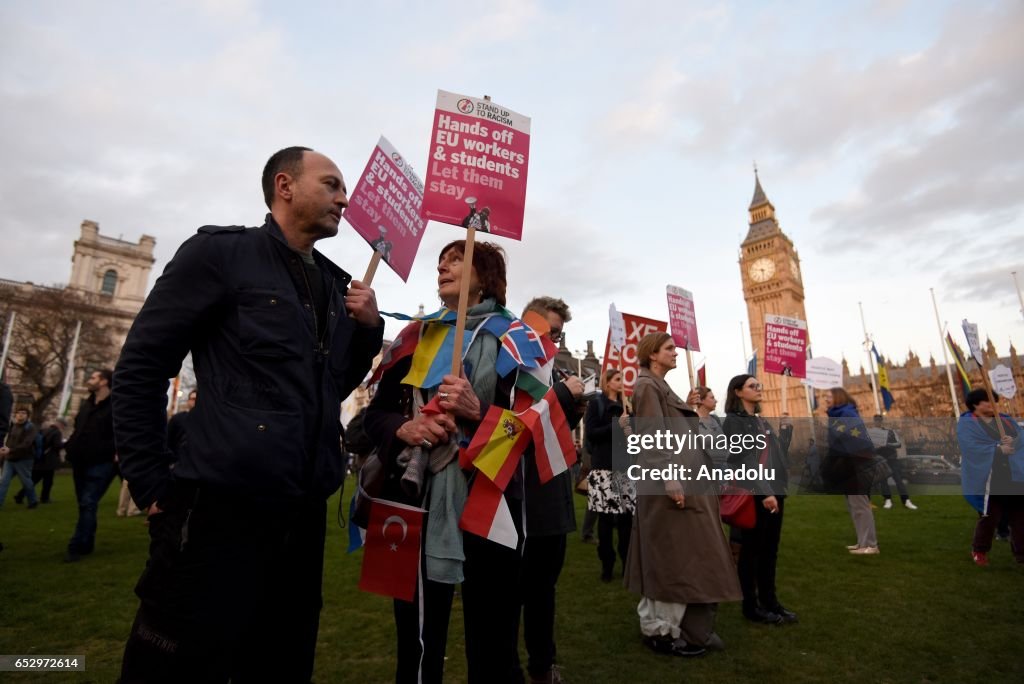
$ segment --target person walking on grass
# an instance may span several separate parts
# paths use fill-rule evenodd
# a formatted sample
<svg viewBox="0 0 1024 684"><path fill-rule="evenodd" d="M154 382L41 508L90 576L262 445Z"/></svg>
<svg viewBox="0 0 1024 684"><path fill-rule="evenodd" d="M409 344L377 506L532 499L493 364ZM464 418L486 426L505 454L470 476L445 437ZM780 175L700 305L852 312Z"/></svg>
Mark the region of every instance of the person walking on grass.
<svg viewBox="0 0 1024 684"><path fill-rule="evenodd" d="M3 462L3 468L0 474L0 508L2 508L12 479L17 476L27 493L29 510L39 506L31 475L38 429L28 420L29 413L27 408L19 408L15 410L13 423L4 443L0 448L0 458Z"/></svg>
<svg viewBox="0 0 1024 684"><path fill-rule="evenodd" d="M972 545L972 559L980 568L989 565L988 557L998 522L1004 515L1008 518L1011 549L1018 563L1024 563L1024 440L1016 423L1007 415L997 413L992 397L986 390L978 388L966 396L967 411L962 414L957 424L957 435L962 455L962 488L965 498L979 514ZM1002 422L1002 437L996 421Z"/></svg>

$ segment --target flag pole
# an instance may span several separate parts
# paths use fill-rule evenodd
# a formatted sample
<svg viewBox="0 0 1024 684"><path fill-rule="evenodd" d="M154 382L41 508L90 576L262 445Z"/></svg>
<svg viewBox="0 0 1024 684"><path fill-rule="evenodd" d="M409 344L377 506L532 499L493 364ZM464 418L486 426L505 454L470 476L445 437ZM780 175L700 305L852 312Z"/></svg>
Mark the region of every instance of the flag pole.
<svg viewBox="0 0 1024 684"><path fill-rule="evenodd" d="M943 334L943 328L939 314L935 297L934 288L929 288L931 295L938 330L940 337L940 345L942 349L943 357L954 413L954 418L958 418L960 414L960 408L955 389L949 360L946 347L946 340Z"/></svg>
<svg viewBox="0 0 1024 684"><path fill-rule="evenodd" d="M781 414L786 415L788 411L787 392L789 376L783 375L780 376L781 380Z"/></svg>
<svg viewBox="0 0 1024 684"><path fill-rule="evenodd" d="M381 252L375 249L367 268L362 282L367 286L371 286L378 266L382 257Z"/></svg>
<svg viewBox="0 0 1024 684"><path fill-rule="evenodd" d="M743 353L743 364L747 364L749 361L746 349L745 330L743 321L739 321L741 337L741 342Z"/></svg>
<svg viewBox="0 0 1024 684"><path fill-rule="evenodd" d="M982 353L981 369L983 381L988 395L993 401L996 407L996 413L995 420L1001 441L1006 436L1003 426L1001 418L998 414L998 401L995 400L996 395L991 385L989 374L988 365Z"/></svg>
<svg viewBox="0 0 1024 684"><path fill-rule="evenodd" d="M4 338L2 353L0 353L0 381L4 376L4 372L9 352L11 338L13 330L16 315L15 311L11 311L7 327Z"/></svg>
<svg viewBox="0 0 1024 684"><path fill-rule="evenodd" d="M1016 271L1011 272L1011 273L1021 306L1020 312L1024 317L1024 295L1022 295L1022 291L1017 279L1017 275Z"/></svg>
<svg viewBox="0 0 1024 684"><path fill-rule="evenodd" d="M687 368L689 377L690 387L691 392L695 387L695 376L693 363L691 351L686 347L685 354L686 352Z"/></svg>
<svg viewBox="0 0 1024 684"><path fill-rule="evenodd" d="M871 376L872 397L874 402L875 410L875 415L881 415L881 410L878 395L877 384L875 376L875 368L870 346L871 342L867 332L862 303L858 302L864 335L864 345L866 353L868 357Z"/></svg>
<svg viewBox="0 0 1024 684"><path fill-rule="evenodd" d="M58 407L58 414L65 417L68 413L74 375L74 365L82 324L80 320L76 324L75 332L71 349L67 358L67 366L61 398Z"/></svg>

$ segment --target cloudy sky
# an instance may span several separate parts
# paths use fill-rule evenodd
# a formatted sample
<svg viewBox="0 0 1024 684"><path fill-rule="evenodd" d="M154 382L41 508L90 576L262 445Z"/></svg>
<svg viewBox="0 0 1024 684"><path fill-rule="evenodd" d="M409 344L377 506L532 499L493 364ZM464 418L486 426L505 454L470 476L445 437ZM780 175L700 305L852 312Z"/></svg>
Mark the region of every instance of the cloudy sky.
<svg viewBox="0 0 1024 684"><path fill-rule="evenodd" d="M902 361L909 349L942 359L928 288L935 287L943 318L955 327L967 316L1005 352L1011 337L1024 353L1024 323L1009 272L1017 270L1024 286L1024 4L1017 0L812 2L534 2L530 0L282 3L241 0L176 0L150 2L6 2L0 5L1 165L0 278L65 283L81 220L99 221L102 233L135 241L144 233L157 237L157 274L184 239L205 223L260 225L264 215L258 176L270 152L293 143L311 146L336 159L352 188L381 133L421 169L426 165L436 89L483 96L533 118L525 240L505 243L510 258L510 306L515 309L539 293L562 296L575 314L567 330L570 349L606 337L608 303L626 312L666 318L665 284L692 290L712 385L721 393L729 377L744 368L739 322L747 320L737 259L753 188L753 160L784 229L800 250L814 353L861 364L859 300L881 352ZM408 285L383 268L374 283L382 309L413 313L419 304L436 308L435 254L459 229L431 223ZM343 221L342 234L319 248L358 277L371 251ZM685 384L685 371L676 371L673 385Z"/></svg>

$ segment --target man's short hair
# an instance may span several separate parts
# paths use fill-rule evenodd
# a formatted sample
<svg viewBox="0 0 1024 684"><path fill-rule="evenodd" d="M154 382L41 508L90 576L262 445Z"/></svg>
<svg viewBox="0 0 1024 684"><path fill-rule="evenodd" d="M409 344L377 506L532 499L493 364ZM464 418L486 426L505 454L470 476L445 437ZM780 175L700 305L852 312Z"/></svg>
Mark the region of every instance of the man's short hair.
<svg viewBox="0 0 1024 684"><path fill-rule="evenodd" d="M110 369L97 369L95 372L99 374L106 382L108 387L112 386L113 371Z"/></svg>
<svg viewBox="0 0 1024 684"><path fill-rule="evenodd" d="M296 178L301 174L303 166L303 156L306 151L314 151L310 148L301 146L292 146L280 150L272 155L265 165L262 176L262 186L265 202L268 208L271 208L275 194L275 178L278 173L284 172Z"/></svg>
<svg viewBox="0 0 1024 684"><path fill-rule="evenodd" d="M979 388L971 391L966 395L965 400L968 411L974 411L979 404L986 401L992 401L992 397L985 388Z"/></svg>
<svg viewBox="0 0 1024 684"><path fill-rule="evenodd" d="M543 315L550 311L562 318L564 323L571 322L571 316L569 307L562 299L545 296L540 296L530 300L524 308L523 315L530 311Z"/></svg>

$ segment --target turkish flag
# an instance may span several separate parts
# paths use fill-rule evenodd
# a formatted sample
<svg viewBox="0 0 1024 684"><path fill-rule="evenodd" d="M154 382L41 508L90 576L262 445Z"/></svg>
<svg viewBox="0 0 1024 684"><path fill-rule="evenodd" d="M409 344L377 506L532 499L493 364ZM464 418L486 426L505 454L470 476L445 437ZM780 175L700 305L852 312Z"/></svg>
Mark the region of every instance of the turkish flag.
<svg viewBox="0 0 1024 684"><path fill-rule="evenodd" d="M365 548L359 584L361 590L412 602L415 593L419 568L421 535L424 509L373 498L371 505L369 524L366 531Z"/></svg>

